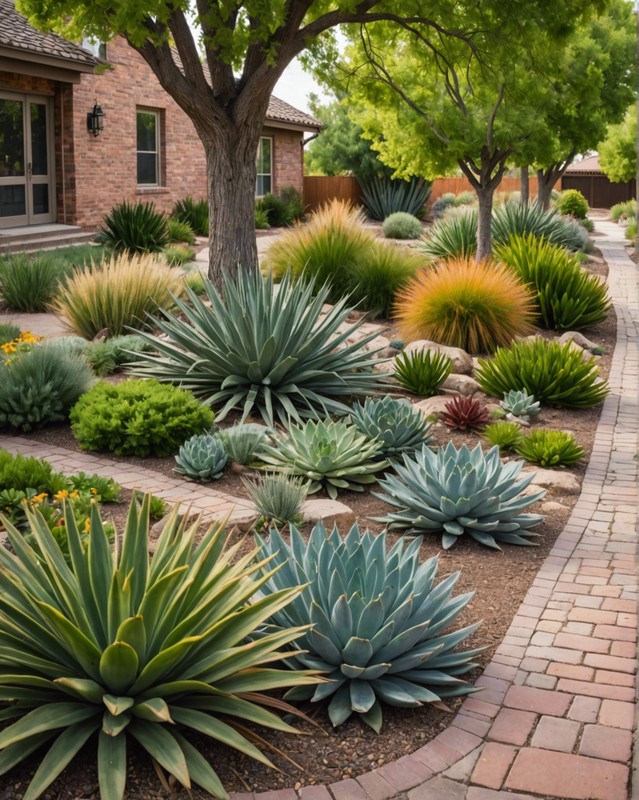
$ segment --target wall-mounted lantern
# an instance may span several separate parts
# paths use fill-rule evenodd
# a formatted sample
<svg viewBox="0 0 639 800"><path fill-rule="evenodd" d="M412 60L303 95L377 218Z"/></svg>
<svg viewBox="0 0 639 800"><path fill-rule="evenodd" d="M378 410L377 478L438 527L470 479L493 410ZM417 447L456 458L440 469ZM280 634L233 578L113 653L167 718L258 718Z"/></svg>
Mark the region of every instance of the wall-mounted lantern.
<svg viewBox="0 0 639 800"><path fill-rule="evenodd" d="M96 138L103 129L104 113L100 105L97 104L97 98L92 111L87 114L87 127L89 132L93 133Z"/></svg>

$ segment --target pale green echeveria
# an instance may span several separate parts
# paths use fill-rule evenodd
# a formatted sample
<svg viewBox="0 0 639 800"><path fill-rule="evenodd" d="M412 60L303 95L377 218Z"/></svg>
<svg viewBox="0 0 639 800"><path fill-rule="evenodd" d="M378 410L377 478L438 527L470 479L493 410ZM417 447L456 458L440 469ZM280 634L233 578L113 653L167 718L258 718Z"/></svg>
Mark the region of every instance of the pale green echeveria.
<svg viewBox="0 0 639 800"><path fill-rule="evenodd" d="M247 636L296 597L302 589L292 587L251 600L271 576L267 564L256 562L254 552L239 558L238 546L226 547L222 523L214 525L196 542L198 522L189 527L174 508L149 557L149 495L140 506L133 500L121 544L116 535L110 545L96 504L92 509L86 550L69 506L64 509L70 560L68 564L40 512L27 510L33 546L4 518L3 522L14 553L0 546L0 699L5 704L0 719L6 725L0 733L0 775L41 747L48 747L22 800L36 800L91 738L96 738L99 788L101 800L122 800L125 792L128 740L133 739L187 790L195 783L218 799L229 797L214 769L188 737L194 731L271 766L246 724L294 732L272 709L283 708L281 702L264 694L267 690L318 682L313 673L271 667L303 631L295 626L247 643Z"/></svg>
<svg viewBox="0 0 639 800"><path fill-rule="evenodd" d="M228 461L228 455L220 438L209 434L201 434L190 437L180 448L175 458L176 466L174 471L192 480L205 482L220 478Z"/></svg>
<svg viewBox="0 0 639 800"><path fill-rule="evenodd" d="M355 427L370 439L379 441L382 445L380 455L384 458L394 458L403 453L412 452L430 439L430 424L423 413L414 407L411 402L405 399L398 399L387 396L379 399L367 398L363 404L359 403L354 404L351 413L351 418Z"/></svg>
<svg viewBox="0 0 639 800"><path fill-rule="evenodd" d="M506 411L512 415L521 419L526 420L540 413L540 403L536 401L534 395L530 395L524 390L511 390L504 393L503 398L500 402L500 406Z"/></svg>
<svg viewBox="0 0 639 800"><path fill-rule="evenodd" d="M369 395L383 384L383 378L372 370L380 362L367 347L377 334L359 336L357 332L364 321L346 322L351 310L346 297L325 310L329 289L306 281L293 282L287 273L277 287L270 276L265 278L257 271L239 270L237 277L225 276L221 293L205 279L205 297L201 298L187 288L187 300L174 298L180 316L165 312L157 323L162 335L140 334L157 353L146 353L132 368L137 375L154 377L161 382L179 384L216 409L216 420L220 421L234 408L241 412L243 421L252 413L260 414L268 426L272 426L276 417L285 425L288 421L348 414L345 398Z"/></svg>
<svg viewBox="0 0 639 800"><path fill-rule="evenodd" d="M275 444L263 447L260 457L266 469L300 477L308 482L308 494L324 488L332 499L336 498L339 490L364 491L366 486L377 482L376 473L388 466L388 461L379 460L382 448L381 442L369 439L353 426L341 421L309 421L301 425L291 425L285 435L275 440Z"/></svg>
<svg viewBox="0 0 639 800"><path fill-rule="evenodd" d="M405 529L414 534L441 533L443 549L449 549L465 534L482 544L494 549L500 549L500 543L532 545L537 534L530 532L530 528L542 521L543 515L522 513L544 495L546 490L523 494L534 478L534 473L527 474L518 481L524 461L502 462L496 445L485 454L479 444L471 451L465 444L458 449L450 442L436 453L426 446L412 456L405 456L403 465L396 465L395 474L387 474L379 483L384 492L374 494L396 509L377 519L388 524L389 529Z"/></svg>
<svg viewBox="0 0 639 800"><path fill-rule="evenodd" d="M382 704L411 708L427 704L441 705L444 699L470 693L476 689L460 678L476 665L473 660L483 648L460 650L458 646L478 628L477 624L450 631L450 627L470 601L474 593L452 596L459 572L436 584L437 557L419 564L419 539L407 544L402 538L390 548L384 535L361 534L356 525L343 538L335 527L329 534L321 523L317 523L306 542L294 525L290 529L290 545L276 529L266 538L256 537L264 557L270 556L280 569L269 577L262 591L278 591L307 582L305 591L270 618L268 630L313 625L295 644L301 649L286 661L292 667L327 670L329 681L315 687L299 687L287 693L287 699L329 700L328 713L333 726L341 725L355 712L378 733L382 727Z"/></svg>

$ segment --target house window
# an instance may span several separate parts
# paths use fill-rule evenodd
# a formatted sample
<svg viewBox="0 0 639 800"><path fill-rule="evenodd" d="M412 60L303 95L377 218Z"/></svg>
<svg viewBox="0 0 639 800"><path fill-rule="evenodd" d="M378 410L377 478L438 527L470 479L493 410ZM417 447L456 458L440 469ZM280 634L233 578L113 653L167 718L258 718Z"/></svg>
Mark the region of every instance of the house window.
<svg viewBox="0 0 639 800"><path fill-rule="evenodd" d="M256 160L257 166L256 196L261 197L272 191L272 137L261 137Z"/></svg>
<svg viewBox="0 0 639 800"><path fill-rule="evenodd" d="M85 37L82 41L82 47L90 52L95 56L103 60L106 60L106 43L90 37Z"/></svg>
<svg viewBox="0 0 639 800"><path fill-rule="evenodd" d="M160 186L160 113L155 111L137 109L137 184L143 186Z"/></svg>

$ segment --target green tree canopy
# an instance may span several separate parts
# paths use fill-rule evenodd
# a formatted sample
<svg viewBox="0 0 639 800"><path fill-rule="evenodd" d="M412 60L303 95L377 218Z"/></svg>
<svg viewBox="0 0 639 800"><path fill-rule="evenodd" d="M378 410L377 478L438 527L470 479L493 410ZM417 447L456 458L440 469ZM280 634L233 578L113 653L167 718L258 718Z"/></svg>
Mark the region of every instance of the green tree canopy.
<svg viewBox="0 0 639 800"><path fill-rule="evenodd" d="M637 171L637 108L635 103L627 112L623 121L619 124L610 126L605 139L599 144L599 161L601 169L612 182L625 182L635 178Z"/></svg>

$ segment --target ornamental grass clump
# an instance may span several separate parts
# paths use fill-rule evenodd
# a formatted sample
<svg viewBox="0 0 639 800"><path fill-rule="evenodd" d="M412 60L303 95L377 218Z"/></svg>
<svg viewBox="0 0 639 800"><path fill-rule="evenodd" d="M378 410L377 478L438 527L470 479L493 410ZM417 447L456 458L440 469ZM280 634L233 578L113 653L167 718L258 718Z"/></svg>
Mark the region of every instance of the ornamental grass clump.
<svg viewBox="0 0 639 800"><path fill-rule="evenodd" d="M452 360L444 354L438 351L423 349L420 350L402 351L395 359L394 364L396 380L402 388L413 394L424 397L433 396L452 371L453 365Z"/></svg>
<svg viewBox="0 0 639 800"><path fill-rule="evenodd" d="M354 405L351 412L351 419L354 426L369 439L381 443L380 457L387 459L397 458L400 454L412 452L430 439L430 424L423 413L417 409L406 399L396 399L387 395L380 399L367 398L362 406L361 402Z"/></svg>
<svg viewBox="0 0 639 800"><path fill-rule="evenodd" d="M348 298L350 303L367 312L369 318L378 317L389 318L391 314L398 293L423 265L423 259L410 250L376 241L373 249L363 258L353 266L348 281Z"/></svg>
<svg viewBox="0 0 639 800"><path fill-rule="evenodd" d="M458 451L451 441L436 453L425 446L413 456L404 456L404 464L395 466L395 474L387 473L380 483L384 493L374 492L375 496L397 509L380 518L391 529L407 529L411 534L442 533L442 548L449 549L465 534L480 543L493 549L500 549L499 544L533 545L536 534L528 530L543 519L542 515L521 513L544 495L545 490L527 494L522 494L534 478L534 472L518 480L524 461L514 461L504 464L500 459L498 447L493 447L485 455L479 443L472 451L464 444Z"/></svg>
<svg viewBox="0 0 639 800"><path fill-rule="evenodd" d="M152 380L128 380L114 385L106 382L99 382L76 403L70 414L72 431L81 448L90 451L108 451L120 456L130 455L144 457L149 456L166 457L174 454L187 438L208 430L213 423L214 415L210 408L204 406L187 390L172 386L166 386Z"/></svg>
<svg viewBox="0 0 639 800"><path fill-rule="evenodd" d="M512 268L520 279L533 291L540 321L544 328L559 330L578 330L604 320L611 305L606 286L598 277L589 273L581 267L578 257L564 249L531 235L525 237L513 236L506 245L495 247L495 257Z"/></svg>
<svg viewBox="0 0 639 800"><path fill-rule="evenodd" d="M0 429L5 428L26 432L37 429L49 424L66 420L72 406L90 387L94 379L92 371L83 355L68 351L54 342L39 344L28 350L14 353L4 361L0 360Z"/></svg>
<svg viewBox="0 0 639 800"><path fill-rule="evenodd" d="M537 399L540 403L558 407L573 408L589 408L603 402L609 391L607 383L599 378L599 370L594 356L585 361L581 351L573 348L571 342L561 345L555 341L536 338L513 343L509 348L499 348L490 360L481 359L475 376L483 391L490 395L498 397L512 390L524 391Z"/></svg>
<svg viewBox="0 0 639 800"><path fill-rule="evenodd" d="M129 328L146 328L149 324L149 319L160 311L174 308L175 298L183 292L183 277L153 255L145 254L133 256L121 253L97 264L92 264L71 277L52 303L52 310L64 317L69 328L79 335L90 340L106 329L111 337L127 333Z"/></svg>
<svg viewBox="0 0 639 800"><path fill-rule="evenodd" d="M430 558L420 565L418 540L406 546L401 539L390 548L384 535L361 534L355 525L344 538L336 529L328 533L321 522L316 524L306 542L294 526L290 531L290 544L274 529L268 538L257 537L261 556L272 558L275 566L263 590L278 591L303 583L308 588L287 606L269 619L270 626L282 630L301 625L311 626L295 645L300 648L286 661L290 667L307 666L326 671L329 681L317 687L299 687L288 692L287 699L308 699L316 703L329 698L328 715L334 727L343 724L354 712L378 733L382 726L382 705L415 707L474 692L475 688L460 678L475 666L473 660L484 648L461 650L458 646L479 627L475 624L445 633L472 599L473 593L451 596L460 573L456 572L437 585L438 558Z"/></svg>
<svg viewBox="0 0 639 800"><path fill-rule="evenodd" d="M261 519L261 526L276 525L298 524L303 520L302 506L307 496L308 490L307 483L300 478L281 473L265 473L253 479L249 478L242 478L243 483Z"/></svg>
<svg viewBox="0 0 639 800"><path fill-rule="evenodd" d="M332 499L337 499L339 489L363 492L366 486L377 482L376 473L388 467L388 461L379 460L383 443L370 440L355 427L344 422L309 421L301 425L291 425L288 429L286 435L275 440L275 445L264 445L260 458L268 470L286 473L309 481L308 491L309 495L324 488Z"/></svg>
<svg viewBox="0 0 639 800"><path fill-rule="evenodd" d="M483 431L483 435L490 445L499 447L500 452L505 451L516 451L518 446L522 439L523 434L520 426L517 422L499 421L488 425Z"/></svg>
<svg viewBox="0 0 639 800"><path fill-rule="evenodd" d="M38 255L20 254L0 258L0 294L10 309L30 313L46 312L48 303L53 300L60 286L61 281L69 270L49 254L43 253Z"/></svg>
<svg viewBox="0 0 639 800"><path fill-rule="evenodd" d="M232 409L239 409L244 420L252 413L258 413L270 427L277 416L285 425L289 419L316 418L332 414L344 415L350 410L345 401L349 396L369 395L383 380L371 369L379 362L367 348L375 333L354 340L354 335L362 323L361 319L351 324L345 322L351 310L343 299L323 314L329 289L300 281L294 283L288 273L275 290L272 278L264 278L256 271L240 270L236 277L225 275L222 293L205 279L206 295L202 300L189 290L187 302L176 299L180 317L165 313L157 324L163 335L141 334L158 354L149 354L132 368L136 374L156 378L164 383L174 383L188 389L208 404L220 408L216 418L221 421Z"/></svg>
<svg viewBox="0 0 639 800"><path fill-rule="evenodd" d="M273 667L304 629L293 627L248 640L258 627L295 599L302 589L296 586L252 600L271 575L264 562L252 562L255 553L236 560L236 547L227 548L223 524L216 523L199 539L198 522L189 527L175 509L166 521L152 556L148 556L149 497L140 506L132 502L121 545L116 535L110 545L96 504L92 509L86 550L69 506L64 510L70 558L68 565L39 512L28 512L33 548L11 524L5 524L13 552L0 547L0 690L7 705L2 713L6 725L0 734L0 775L44 745L48 747L24 797L36 800L88 742L97 743L97 772L101 800L122 800L126 790L128 745L133 741L150 756L159 772L165 770L188 791L194 783L216 798L229 798L215 770L198 749L203 735L272 767L272 763L258 748L263 739L248 725L295 733L275 712L297 713L290 705L266 695L267 690L318 682L313 672Z"/></svg>
<svg viewBox="0 0 639 800"><path fill-rule="evenodd" d="M401 335L407 340L426 339L450 346L459 347L471 353L487 353L510 343L514 337L527 335L533 331L534 305L529 292L507 267L487 260L479 262L462 258L441 263L435 267L419 271L404 289L400 290L395 306L395 313Z"/></svg>
<svg viewBox="0 0 639 800"><path fill-rule="evenodd" d="M419 251L425 255L427 259L433 261L453 259L471 259L476 249L477 221L477 213L475 209L465 209L452 211L439 220L431 227L418 247Z"/></svg>
<svg viewBox="0 0 639 800"><path fill-rule="evenodd" d="M584 455L584 449L575 442L574 435L560 431L542 429L540 430L532 431L521 439L516 448L516 452L527 461L538 464L543 467L553 467L572 466L581 460Z"/></svg>

